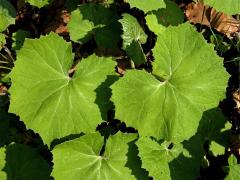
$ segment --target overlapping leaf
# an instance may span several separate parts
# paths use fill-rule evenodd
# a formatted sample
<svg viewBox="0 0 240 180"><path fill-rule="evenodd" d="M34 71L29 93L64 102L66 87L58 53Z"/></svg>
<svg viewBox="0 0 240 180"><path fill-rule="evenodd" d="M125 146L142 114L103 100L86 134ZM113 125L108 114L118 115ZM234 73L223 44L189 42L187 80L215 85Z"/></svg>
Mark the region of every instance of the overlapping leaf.
<svg viewBox="0 0 240 180"><path fill-rule="evenodd" d="M124 0L130 4L131 8L134 8L135 7L142 10L146 13L150 11L157 10L161 8L165 8L166 6L164 2L164 0Z"/></svg>
<svg viewBox="0 0 240 180"><path fill-rule="evenodd" d="M46 180L50 179L50 175L51 169L49 165L39 154L37 150L32 148L25 145L17 144L12 144L10 145L9 145L5 148L1 148L0 150L0 170L0 176L1 180L2 180L2 177L7 176L7 179L33 179ZM1 161L2 159L5 159L5 165L2 164L4 161Z"/></svg>
<svg viewBox="0 0 240 180"><path fill-rule="evenodd" d="M98 46L103 47L109 48L116 47L118 42L120 39L120 27L117 21L118 20L118 16L115 11L112 11L112 10L101 5L92 3L87 3L89 4L83 4L76 10L71 13L71 19L69 23L68 22L68 27L70 34L71 40L81 43L84 43L94 37L98 45Z"/></svg>
<svg viewBox="0 0 240 180"><path fill-rule="evenodd" d="M114 63L111 58L98 57L93 55L83 60L77 65L76 70L72 78L69 77L68 72L72 65L73 57L71 45L52 32L51 34L35 40L27 39L22 48L17 55L17 60L11 76L12 80L12 85L10 89L11 96L10 107L9 111L21 116L19 117L23 120L28 128L32 129L41 135L45 143L49 145L52 140L56 138L60 138L71 134L83 132L90 132L94 131L97 125L102 120L99 108L95 103L96 97L96 90L99 85L105 81L106 77L114 72ZM97 94L101 97L101 93L106 93L104 89Z"/></svg>
<svg viewBox="0 0 240 180"><path fill-rule="evenodd" d="M222 1L218 0L204 0L204 3L209 5L213 7L217 10L225 13L230 15L239 14L240 12L240 1L238 0L220 0Z"/></svg>
<svg viewBox="0 0 240 180"><path fill-rule="evenodd" d="M22 46L26 38L30 37L30 33L27 31L21 30L16 31L18 32L13 33L13 35L12 40L14 41L12 47L13 50L19 50Z"/></svg>
<svg viewBox="0 0 240 180"><path fill-rule="evenodd" d="M205 143L207 140L210 144L209 150L210 148L210 150L215 156L223 154L225 152L225 148L229 146L230 140L230 134L231 124L227 121L226 117L222 114L221 110L217 108L204 112L198 128L198 132L201 136L203 138L203 142L201 143Z"/></svg>
<svg viewBox="0 0 240 180"><path fill-rule="evenodd" d="M153 64L153 70L152 74L144 71L134 70L129 71L118 81L111 86L113 94L112 99L115 105L116 114L116 118L122 120L129 126L136 128L139 132L141 136L153 136L159 139L163 139L176 142L180 142L191 137L196 131L203 112L209 109L216 107L221 99L225 98L225 90L229 76L222 65L222 59L217 56L212 46L208 44L198 32L189 24L183 24L176 27L169 27L157 41L153 53L155 60Z"/></svg>
<svg viewBox="0 0 240 180"><path fill-rule="evenodd" d="M141 44L145 44L147 40L147 36L138 22L137 19L129 14L124 13L122 19L121 19L118 21L122 24L123 30L122 38L123 40L123 46L122 48L126 51L128 55L134 62L134 63L138 65L143 63L146 62L146 59L142 49Z"/></svg>
<svg viewBox="0 0 240 180"><path fill-rule="evenodd" d="M16 11L14 7L12 5L8 0L0 0L0 20L1 18L0 23L0 32L4 31L10 24L14 24L15 21Z"/></svg>
<svg viewBox="0 0 240 180"><path fill-rule="evenodd" d="M61 144L57 146L53 149L53 158L54 166L52 175L55 179L62 180L68 179L69 180L81 179L90 180L94 179L103 180L110 179L119 180L126 179L128 180L135 179L130 170L126 167L125 167L127 160L128 143L136 138L136 134L127 134L129 135L119 133L113 136L110 136L107 141L105 149L102 155L101 153L104 143L104 139L98 132L93 134L89 134L65 143Z"/></svg>
<svg viewBox="0 0 240 180"><path fill-rule="evenodd" d="M184 145L180 144L172 144L169 142L164 142L160 143L156 141L146 137L141 138L137 141L137 145L139 150L139 155L142 161L142 167L146 169L151 177L155 180L167 179L178 180L190 180L195 179L198 177L200 170L201 159L203 156L203 150L199 142L200 138L197 136L192 138L190 142L185 142Z"/></svg>
<svg viewBox="0 0 240 180"><path fill-rule="evenodd" d="M164 0L165 4L166 2L166 7L164 8L162 8L152 12L146 16L146 21L149 28L152 31L157 35L161 33L170 25L175 26L183 22L184 21L184 17L183 12L179 7L177 4L172 1L168 0Z"/></svg>

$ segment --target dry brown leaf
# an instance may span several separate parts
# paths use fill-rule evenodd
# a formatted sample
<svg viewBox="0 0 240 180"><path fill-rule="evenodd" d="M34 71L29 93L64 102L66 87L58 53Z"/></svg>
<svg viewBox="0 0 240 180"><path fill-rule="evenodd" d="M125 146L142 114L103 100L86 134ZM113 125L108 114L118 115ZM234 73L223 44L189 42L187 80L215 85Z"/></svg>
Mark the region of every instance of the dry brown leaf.
<svg viewBox="0 0 240 180"><path fill-rule="evenodd" d="M45 28L44 32L47 33L51 32L51 31L55 32L59 34L64 34L68 33L67 24L70 20L70 13L66 10L61 9L57 11L55 17L47 26L47 28Z"/></svg>
<svg viewBox="0 0 240 180"><path fill-rule="evenodd" d="M206 5L204 5L202 1L200 1L196 3L190 3L186 6L185 13L187 20L192 23L196 24L198 23L213 28L229 37L234 33L238 32L240 27L240 22L231 16L228 15L220 12L218 12L213 8Z"/></svg>
<svg viewBox="0 0 240 180"><path fill-rule="evenodd" d="M233 99L236 103L236 108L239 114L240 112L240 89L238 90L236 90L233 94Z"/></svg>
<svg viewBox="0 0 240 180"><path fill-rule="evenodd" d="M6 95L7 91L7 87L2 85L0 85L0 95L3 96L1 95Z"/></svg>
<svg viewBox="0 0 240 180"><path fill-rule="evenodd" d="M126 69L131 69L131 62L127 59L119 59L121 60L117 60L117 71L120 75L124 75L126 71Z"/></svg>

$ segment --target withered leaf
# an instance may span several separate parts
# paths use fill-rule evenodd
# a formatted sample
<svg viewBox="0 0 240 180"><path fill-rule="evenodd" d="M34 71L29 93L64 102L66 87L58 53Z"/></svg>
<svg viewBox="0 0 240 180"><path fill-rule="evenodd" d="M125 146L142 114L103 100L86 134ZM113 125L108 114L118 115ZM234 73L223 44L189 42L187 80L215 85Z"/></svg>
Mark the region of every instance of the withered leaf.
<svg viewBox="0 0 240 180"><path fill-rule="evenodd" d="M240 22L231 16L228 15L221 12L216 11L215 9L207 5L204 5L202 1L198 1L197 3L190 3L186 6L185 13L187 20L192 23L205 25L212 28L216 29L217 31L226 35L229 37L234 33L238 32L240 27Z"/></svg>

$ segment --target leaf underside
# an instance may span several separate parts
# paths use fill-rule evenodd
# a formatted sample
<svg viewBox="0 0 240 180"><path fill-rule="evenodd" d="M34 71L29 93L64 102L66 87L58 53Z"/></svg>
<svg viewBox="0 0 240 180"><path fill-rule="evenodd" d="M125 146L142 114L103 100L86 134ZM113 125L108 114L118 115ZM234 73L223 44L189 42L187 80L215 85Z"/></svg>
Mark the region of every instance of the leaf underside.
<svg viewBox="0 0 240 180"><path fill-rule="evenodd" d="M122 36L121 36L123 40L123 44L122 48L126 51L127 55L131 58L136 65L142 64L146 62L146 60L145 55L141 46L141 44L145 44L147 40L147 36L138 22L136 18L129 14L124 13L119 21L122 24L123 32Z"/></svg>

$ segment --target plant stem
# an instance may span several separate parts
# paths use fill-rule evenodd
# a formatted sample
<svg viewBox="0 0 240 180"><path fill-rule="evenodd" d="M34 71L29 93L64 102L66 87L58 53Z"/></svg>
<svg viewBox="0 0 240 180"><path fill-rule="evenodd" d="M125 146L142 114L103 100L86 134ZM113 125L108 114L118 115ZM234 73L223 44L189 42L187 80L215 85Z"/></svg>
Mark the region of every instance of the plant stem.
<svg viewBox="0 0 240 180"><path fill-rule="evenodd" d="M4 61L0 61L0 63L4 64L8 64L8 62Z"/></svg>
<svg viewBox="0 0 240 180"><path fill-rule="evenodd" d="M0 69L5 69L12 70L12 69L8 67L0 66Z"/></svg>

